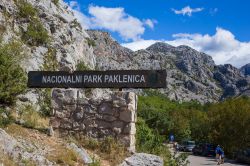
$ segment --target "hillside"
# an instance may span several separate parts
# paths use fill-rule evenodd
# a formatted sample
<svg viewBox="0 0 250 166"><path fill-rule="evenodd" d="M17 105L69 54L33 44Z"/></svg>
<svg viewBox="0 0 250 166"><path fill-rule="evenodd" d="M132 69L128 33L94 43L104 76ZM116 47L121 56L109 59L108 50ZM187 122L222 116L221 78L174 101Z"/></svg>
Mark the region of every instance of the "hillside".
<svg viewBox="0 0 250 166"><path fill-rule="evenodd" d="M193 128L199 133L200 125L204 123L197 121L197 126L189 128L193 118L184 114L179 116L175 111L179 109L187 114L189 109L196 115L203 114L206 107L205 103L215 103L231 97L250 96L250 89L249 64L239 69L229 64L221 65L216 65L211 56L184 45L175 47L165 43L156 43L143 50L133 51L122 46L106 32L98 30L84 30L68 4L61 0L1 0L0 5L0 164L13 165L117 165L123 162L124 166L136 164L137 162L156 163L163 166L163 162L177 163L177 159L173 159L167 148L163 145L163 141L172 130L178 131L184 127L172 124L169 118L173 114L180 124L185 124L188 130L180 131L180 135L185 134L191 137ZM167 70L167 88L155 90L127 89L116 94L114 89L27 89L27 72L32 71L63 71L72 72L76 70L130 70L128 69L145 70ZM128 152L124 144L132 144L138 151L152 154L135 153L135 151ZM57 133L56 129L61 130L63 125L64 137ZM126 143L120 143L116 137L124 139ZM249 99L241 98L239 102L243 103ZM248 118L246 124L249 118L243 113L240 118ZM137 103L139 108L137 124ZM138 103L138 95L142 103ZM108 136L104 138L97 139L101 136ZM244 110L250 110L245 105ZM136 128L141 131L136 134ZM185 102L194 100L199 102ZM239 124L237 129L243 127ZM223 112L219 108L217 112ZM125 158L132 155L132 158ZM171 128L175 126L180 128Z"/></svg>
<svg viewBox="0 0 250 166"><path fill-rule="evenodd" d="M196 100L202 103L218 101L229 97L238 96L250 89L249 88L250 80L235 67L229 64L216 66L211 56L201 52L199 52L187 46L181 46L175 47L165 43L156 43L144 50L140 50L135 52L121 46L106 32L88 30L87 32L95 43L93 47L97 63L96 68L101 70L116 69L139 69L148 70L167 69L167 88L159 91L174 100L185 101Z"/></svg>

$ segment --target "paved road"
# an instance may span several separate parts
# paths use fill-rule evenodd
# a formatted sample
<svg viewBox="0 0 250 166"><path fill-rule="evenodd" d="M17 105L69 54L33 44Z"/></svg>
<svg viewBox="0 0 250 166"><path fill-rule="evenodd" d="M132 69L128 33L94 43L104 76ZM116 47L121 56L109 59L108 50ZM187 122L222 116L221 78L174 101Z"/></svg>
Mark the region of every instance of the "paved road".
<svg viewBox="0 0 250 166"><path fill-rule="evenodd" d="M188 165L193 166L216 166L217 164L216 160L214 159L216 158L209 157L205 157L199 156L189 155L188 159L190 162L190 164ZM223 166L247 166L245 165L244 165L232 162L233 161L228 161L226 160L224 164L220 165Z"/></svg>

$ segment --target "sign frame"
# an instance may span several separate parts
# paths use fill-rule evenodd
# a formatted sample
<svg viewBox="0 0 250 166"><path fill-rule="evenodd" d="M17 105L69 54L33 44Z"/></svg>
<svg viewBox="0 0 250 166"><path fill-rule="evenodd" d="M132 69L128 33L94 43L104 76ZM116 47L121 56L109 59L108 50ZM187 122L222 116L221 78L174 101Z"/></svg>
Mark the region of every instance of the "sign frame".
<svg viewBox="0 0 250 166"><path fill-rule="evenodd" d="M28 74L28 81L27 86L30 88L120 88L118 89L125 88L166 88L166 70L111 70L103 71L88 70L84 71L75 71L71 73L64 71L30 71ZM88 75L89 79L86 79Z"/></svg>

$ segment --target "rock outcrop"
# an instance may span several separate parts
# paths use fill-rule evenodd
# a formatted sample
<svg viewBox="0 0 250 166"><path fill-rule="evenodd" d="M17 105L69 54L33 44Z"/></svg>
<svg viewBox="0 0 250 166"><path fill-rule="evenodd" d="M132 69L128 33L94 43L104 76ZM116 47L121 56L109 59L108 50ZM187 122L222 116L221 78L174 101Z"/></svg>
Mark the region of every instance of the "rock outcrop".
<svg viewBox="0 0 250 166"><path fill-rule="evenodd" d="M5 154L9 155L9 157L13 158L14 161L32 161L38 165L52 165L54 164L44 157L46 154L46 150L45 152L44 148L39 147L31 142L20 139L19 140L13 137L8 134L2 129L0 127L0 151L4 153Z"/></svg>
<svg viewBox="0 0 250 166"><path fill-rule="evenodd" d="M246 76L250 76L250 63L249 63L245 65L240 68L241 73Z"/></svg>
<svg viewBox="0 0 250 166"><path fill-rule="evenodd" d="M66 3L61 0L56 4L52 1L44 0L24 0L33 7L36 15L35 17L36 21L29 19L35 16L20 17L20 11L25 9L21 9L19 2L24 4L24 1L2 0L0 4L0 27L4 27L1 33L2 42L8 42L15 40L20 42L25 51L26 59L22 62L22 66L26 71L39 70L46 70L44 67L45 63L52 63L50 62L46 62L45 56L49 54L53 54L55 60L58 65L56 70L70 71L75 70L78 63L83 62L89 69L94 69L96 64L95 56L93 53L93 48L88 43L89 36L82 28L75 17L72 11ZM37 24L42 25L49 37L48 43L39 44L35 45L23 39L24 34L28 31L27 27L31 24L35 24L34 22L38 22ZM35 104L39 96L33 91L31 90L21 97L30 101ZM28 10L23 12L29 12Z"/></svg>
<svg viewBox="0 0 250 166"><path fill-rule="evenodd" d="M126 158L122 164L119 166L162 166L164 165L163 160L163 159L158 156L150 154L142 153L136 153L130 157Z"/></svg>

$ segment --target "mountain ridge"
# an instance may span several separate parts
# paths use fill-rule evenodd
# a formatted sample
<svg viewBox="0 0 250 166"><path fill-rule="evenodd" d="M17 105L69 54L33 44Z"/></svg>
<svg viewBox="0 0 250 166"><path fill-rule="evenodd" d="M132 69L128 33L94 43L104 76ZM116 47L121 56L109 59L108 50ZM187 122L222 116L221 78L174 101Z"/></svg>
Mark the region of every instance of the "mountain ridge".
<svg viewBox="0 0 250 166"><path fill-rule="evenodd" d="M109 55L104 57L110 60L105 64L102 57L97 57L97 63L100 58L102 63L97 64L99 69L141 69L146 70L156 69L154 70L163 69L167 69L167 88L159 90L162 93L166 94L170 99L184 101L197 100L202 103L219 101L229 97L239 96L249 88L249 79L242 74L239 69L230 65L216 65L214 61L210 55L198 51L188 46L183 45L175 47L164 42L157 42L146 48L136 51L129 50L129 54L132 54L129 59L123 59L123 61L118 57L114 58L113 54L107 54L104 48L120 48L113 51L116 52L122 57L124 50L128 49L116 42L116 46L112 46L112 42L113 38L106 31L104 37L102 32L98 30L98 35L96 35L94 39L92 36L97 33L95 30L88 30L87 32L97 45L93 47L94 51L98 50L99 55ZM106 41L110 41L108 46L100 42L97 36L105 38ZM100 51L100 47L102 47L102 51ZM111 66L107 63L113 64Z"/></svg>

